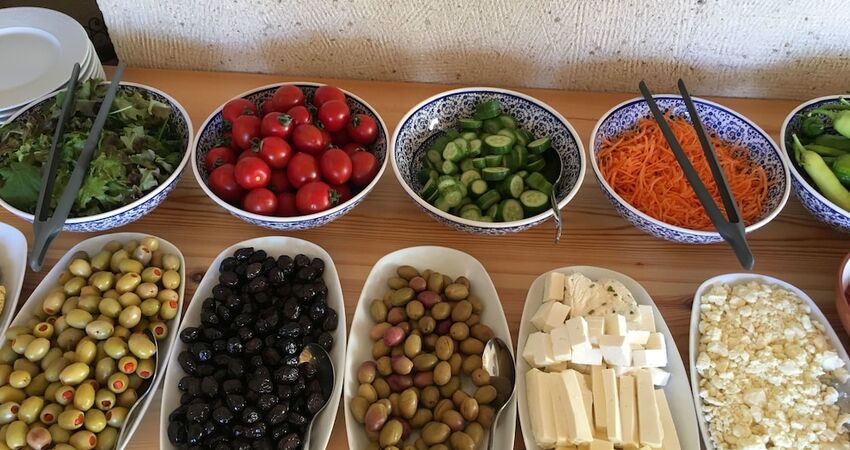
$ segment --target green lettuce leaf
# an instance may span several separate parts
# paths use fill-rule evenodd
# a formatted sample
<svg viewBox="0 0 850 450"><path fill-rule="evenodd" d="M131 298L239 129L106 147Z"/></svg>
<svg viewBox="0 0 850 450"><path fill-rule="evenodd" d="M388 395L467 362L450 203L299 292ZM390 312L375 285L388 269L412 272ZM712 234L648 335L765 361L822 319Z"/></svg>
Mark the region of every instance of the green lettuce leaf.
<svg viewBox="0 0 850 450"><path fill-rule="evenodd" d="M3 181L0 191L0 197L13 206L24 211L33 212L38 198L41 182L41 175L39 169L29 164L17 162L13 162L7 167L0 168L0 177Z"/></svg>

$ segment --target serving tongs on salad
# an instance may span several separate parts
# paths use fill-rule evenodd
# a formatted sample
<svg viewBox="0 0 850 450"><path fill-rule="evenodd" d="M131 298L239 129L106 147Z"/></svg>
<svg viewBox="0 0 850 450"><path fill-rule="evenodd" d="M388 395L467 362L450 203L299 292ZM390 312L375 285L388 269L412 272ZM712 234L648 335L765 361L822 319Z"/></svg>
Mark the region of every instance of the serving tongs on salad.
<svg viewBox="0 0 850 450"><path fill-rule="evenodd" d="M721 236L732 248L742 266L750 271L754 264L754 257L746 239L745 228L739 209L707 135L704 129L694 104L683 80L679 78L678 85L682 99L685 104L709 166L726 214L721 211L697 173L671 129L645 82L641 80L639 88L663 134L674 154L687 179L707 214Z"/></svg>
<svg viewBox="0 0 850 450"><path fill-rule="evenodd" d="M43 168L42 181L33 221L34 240L29 263L32 270L36 272L40 271L49 246L62 229L76 199L89 167L112 104L115 98L124 68L123 63L117 66L111 82L79 157L57 204L51 215L50 210L59 157L66 124L74 114L76 107L76 90L80 68L80 64L75 64L68 82L62 108L53 137L50 152Z"/></svg>

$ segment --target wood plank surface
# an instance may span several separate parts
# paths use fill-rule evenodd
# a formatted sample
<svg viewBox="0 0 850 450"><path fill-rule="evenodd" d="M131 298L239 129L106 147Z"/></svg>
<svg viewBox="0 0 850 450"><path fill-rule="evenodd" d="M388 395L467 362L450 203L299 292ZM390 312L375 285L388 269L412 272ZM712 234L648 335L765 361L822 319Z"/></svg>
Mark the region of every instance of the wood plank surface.
<svg viewBox="0 0 850 450"><path fill-rule="evenodd" d="M457 232L434 221L417 208L400 187L390 166L368 199L348 215L320 229L286 234L253 226L229 215L204 195L187 166L177 188L161 206L141 220L115 231L135 231L156 234L179 246L187 260L187 304L212 259L225 247L252 237L285 234L311 241L327 249L339 268L349 325L363 284L373 264L386 253L414 245L439 245L459 249L479 259L490 273L498 292L515 340L528 285L542 272L567 265L595 265L622 272L642 283L657 303L687 364L687 340L692 293L703 280L718 274L741 271L733 253L723 244L700 246L669 243L646 235L621 218L602 195L590 167L577 197L563 210L564 235L560 244L554 245L551 221L527 232L501 237L478 236ZM847 337L834 314L835 281L839 264L848 250L848 236L829 229L808 214L793 195L782 213L772 222L749 237L756 259L755 272L781 278L803 289L816 300L847 345ZM123 78L156 87L176 98L188 111L196 130L214 108L238 93L267 84L295 79L281 76L140 69L129 68ZM425 98L454 86L441 85L316 79L353 92L371 104L384 119L391 133L403 113ZM614 105L635 95L519 89L553 106L573 124L585 145L598 118ZM776 139L784 117L798 104L793 101L726 99L713 99L749 117ZM91 234L62 233L53 244L42 273L27 272L21 303L26 300L41 278L66 250ZM136 450L159 449L159 392L129 448ZM348 449L341 403L329 449ZM31 225L1 210L0 220L21 229L32 243ZM516 448L522 448L521 430L517 424Z"/></svg>

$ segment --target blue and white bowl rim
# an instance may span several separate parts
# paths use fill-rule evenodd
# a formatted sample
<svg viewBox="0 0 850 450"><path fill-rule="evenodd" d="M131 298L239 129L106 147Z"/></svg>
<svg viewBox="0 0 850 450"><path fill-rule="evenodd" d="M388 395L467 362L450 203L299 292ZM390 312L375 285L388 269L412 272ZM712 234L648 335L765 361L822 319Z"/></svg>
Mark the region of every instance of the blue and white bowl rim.
<svg viewBox="0 0 850 450"><path fill-rule="evenodd" d="M393 132L390 144L392 166L398 180L404 190L422 207L432 214L453 222L472 227L492 229L506 229L528 225L533 225L549 218L553 213L551 208L540 214L517 221L505 222L485 222L466 219L443 211L430 204L410 187L397 165L395 156L396 152L396 145L400 131L405 128L411 117L424 107L445 97L465 93L496 93L520 98L528 101L546 110L564 124L574 140L578 149L580 166L579 173L575 183L565 197L557 203L560 210L567 205L577 193L583 182L586 172L585 153L580 137L570 122L556 110L544 102L531 96L513 90L491 87L468 87L444 91L427 98L410 109L401 119Z"/></svg>
<svg viewBox="0 0 850 450"><path fill-rule="evenodd" d="M132 210L142 205L158 195L166 189L180 177L192 153L192 148L186 148L179 164L165 181L154 189L135 201L121 207L95 215L66 218L65 225L83 224L110 218ZM185 119L187 128L187 145L191 145L194 141L194 129L189 114L181 104L171 96L160 90L144 84L120 80L119 85L134 87L150 91L167 99ZM19 110L7 120L6 124L10 123L39 103L49 98L54 97L67 89L63 88L38 98ZM34 220L34 215L17 209L0 198L0 205L17 216L31 222Z"/></svg>
<svg viewBox="0 0 850 450"><path fill-rule="evenodd" d="M604 189L631 213L645 220L662 227L682 233L687 233L693 235L714 238L721 238L720 234L715 231L696 230L672 225L654 218L634 207L624 199L610 186L598 167L594 143L600 127L612 114L621 109L636 104L645 102L644 97L636 97L617 104L601 116L591 132L589 143L589 159L597 179ZM730 108L708 100L697 97L692 97L693 103L701 103L724 111L742 120L758 132L766 141L770 143L772 148L777 154L782 164L785 177L785 186L780 203L771 211L758 221L745 227L745 232L749 233L762 227L775 218L783 209L790 195L790 186L789 161L768 133L748 118ZM663 94L654 96L652 98L681 100L682 96L677 95Z"/></svg>
<svg viewBox="0 0 850 450"><path fill-rule="evenodd" d="M261 215L249 212L225 202L212 192L205 182L198 170L197 153L201 137L209 124L216 116L222 112L224 106L230 101L243 98L255 93L271 89L275 89L284 85L294 85L316 87L324 86L326 83L299 81L274 83L254 88L240 93L224 102L211 113L200 127L192 146L191 155L192 162L191 166L194 175L198 183L207 196L224 209L233 214L259 221L279 224L298 223L328 216L344 210L351 206L359 203L373 188L382 176L386 168L388 156L384 159L378 172L371 182L356 195L350 199L330 209L313 214L289 217L284 217ZM358 96L344 89L340 88L346 96L355 100L365 106L377 119L379 127L386 133L386 124L375 108Z"/></svg>
<svg viewBox="0 0 850 450"><path fill-rule="evenodd" d="M794 178L812 195L838 215L850 218L850 212L844 210L825 197L815 188L811 184L797 169L791 160L790 154L786 146L786 135L788 126L796 114L816 104L850 97L847 95L831 95L813 99L801 104L789 113L783 122L780 132L781 144L783 154L787 159L787 163Z"/></svg>

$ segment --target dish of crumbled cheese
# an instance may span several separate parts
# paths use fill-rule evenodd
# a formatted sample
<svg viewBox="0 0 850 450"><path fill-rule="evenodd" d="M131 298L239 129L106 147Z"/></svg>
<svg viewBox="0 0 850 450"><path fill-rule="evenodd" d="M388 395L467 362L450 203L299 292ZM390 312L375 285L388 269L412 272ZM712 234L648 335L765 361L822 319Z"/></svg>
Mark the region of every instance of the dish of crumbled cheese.
<svg viewBox="0 0 850 450"><path fill-rule="evenodd" d="M715 449L797 449L850 448L850 439L843 424L850 423L850 415L842 414L836 402L839 396L835 389L820 379L830 377L845 382L850 376L844 364L825 334L823 325L810 314L811 310L805 301L792 292L779 286L752 281L735 285L717 284L708 289L700 299L699 342L695 366L699 376L699 395L702 401L702 409Z"/></svg>

